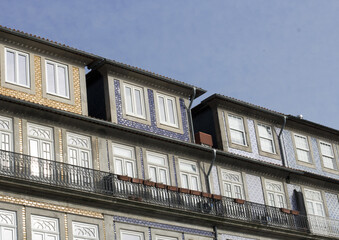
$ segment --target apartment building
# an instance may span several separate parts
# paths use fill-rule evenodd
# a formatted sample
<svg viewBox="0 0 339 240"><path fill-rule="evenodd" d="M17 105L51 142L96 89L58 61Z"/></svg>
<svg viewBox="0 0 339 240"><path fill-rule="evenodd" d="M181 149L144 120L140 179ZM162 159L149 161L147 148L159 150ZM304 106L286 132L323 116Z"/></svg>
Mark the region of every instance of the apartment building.
<svg viewBox="0 0 339 240"><path fill-rule="evenodd" d="M147 71L75 49L52 41L0 26L0 239L66 240L77 239L123 240L195 240L230 239L234 240L269 239L328 239L339 238L338 173L337 131L304 120L278 113L215 94L205 100L191 111L192 101L206 92L203 89Z"/></svg>

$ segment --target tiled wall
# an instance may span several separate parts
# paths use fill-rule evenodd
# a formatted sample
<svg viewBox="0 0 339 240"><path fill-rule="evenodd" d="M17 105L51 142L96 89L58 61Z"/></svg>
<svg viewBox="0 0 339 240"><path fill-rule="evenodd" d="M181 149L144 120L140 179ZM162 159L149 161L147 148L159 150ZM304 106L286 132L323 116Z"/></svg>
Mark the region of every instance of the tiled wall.
<svg viewBox="0 0 339 240"><path fill-rule="evenodd" d="M260 177L249 174L246 174L247 190L248 188L249 201L258 203L263 204L265 204L264 198L262 185Z"/></svg>
<svg viewBox="0 0 339 240"><path fill-rule="evenodd" d="M154 99L154 91L149 88L147 92L149 101L149 105L151 120L151 125L149 125L126 119L123 118L122 109L122 102L121 97L120 84L119 80L114 80L115 94L116 105L117 117L118 124L130 127L149 132L175 139L188 142L190 137L189 136L189 130L186 111L186 107L183 99L180 97L180 111L182 122L183 134L178 133L158 128L157 123L155 106Z"/></svg>
<svg viewBox="0 0 339 240"><path fill-rule="evenodd" d="M326 172L322 170L320 155L317 142L317 139L310 137L311 146L313 155L313 160L316 168L307 167L307 166L300 165L297 163L293 144L292 137L292 132L288 130L284 130L283 133L283 140L286 156L285 156L289 167L313 173L320 175L326 176L332 178L339 179L339 175Z"/></svg>
<svg viewBox="0 0 339 240"><path fill-rule="evenodd" d="M339 220L339 198L338 194L327 193L326 191L325 196L325 197L330 218Z"/></svg>
<svg viewBox="0 0 339 240"><path fill-rule="evenodd" d="M249 152L236 149L229 146L228 147L228 151L232 153L233 153L247 157L270 163L279 164L277 165L282 165L282 164L281 160L278 160L276 159L263 156L262 157L259 153L257 141L255 128L254 123L254 121L250 119L247 120L249 134L250 142L251 142L252 152ZM228 143L228 139L226 139L227 144ZM226 133L226 138L228 138L227 134Z"/></svg>

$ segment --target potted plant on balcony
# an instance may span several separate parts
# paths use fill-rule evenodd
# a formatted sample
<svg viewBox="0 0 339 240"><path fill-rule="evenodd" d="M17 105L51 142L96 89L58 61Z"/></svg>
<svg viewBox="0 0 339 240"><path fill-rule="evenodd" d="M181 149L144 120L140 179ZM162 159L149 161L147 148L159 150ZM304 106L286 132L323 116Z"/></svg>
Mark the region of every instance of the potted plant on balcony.
<svg viewBox="0 0 339 240"><path fill-rule="evenodd" d="M280 208L280 211L287 214L290 214L292 212L288 209L284 208Z"/></svg>
<svg viewBox="0 0 339 240"><path fill-rule="evenodd" d="M178 191L178 187L174 186L171 186L167 185L167 189L171 191Z"/></svg>
<svg viewBox="0 0 339 240"><path fill-rule="evenodd" d="M301 213L299 211L295 210L291 210L291 214L295 215L299 215Z"/></svg>
<svg viewBox="0 0 339 240"><path fill-rule="evenodd" d="M155 185L156 183L152 181L148 180L144 180L144 185L148 186L155 187Z"/></svg>
<svg viewBox="0 0 339 240"><path fill-rule="evenodd" d="M179 192L182 193L189 194L190 192L190 190L185 188L179 188Z"/></svg>
<svg viewBox="0 0 339 240"><path fill-rule="evenodd" d="M119 180L125 181L129 181L127 182L131 181L131 177L130 177L126 175L119 175L117 176Z"/></svg>
<svg viewBox="0 0 339 240"><path fill-rule="evenodd" d="M201 195L202 197L211 198L212 198L212 194L210 193L202 192Z"/></svg>
<svg viewBox="0 0 339 240"><path fill-rule="evenodd" d="M202 195L201 194L201 192L199 191L194 190L190 190L190 194L198 196Z"/></svg>
<svg viewBox="0 0 339 240"><path fill-rule="evenodd" d="M213 194L212 197L213 199L218 200L222 200L222 196L221 195Z"/></svg>
<svg viewBox="0 0 339 240"><path fill-rule="evenodd" d="M245 200L243 199L236 199L238 198L234 199L234 202L240 204L244 204L245 202Z"/></svg>
<svg viewBox="0 0 339 240"><path fill-rule="evenodd" d="M158 188L165 189L166 187L166 185L161 183L156 183L155 187L156 186Z"/></svg>
<svg viewBox="0 0 339 240"><path fill-rule="evenodd" d="M132 178L131 181L133 183L142 184L144 180L142 179L136 178Z"/></svg>

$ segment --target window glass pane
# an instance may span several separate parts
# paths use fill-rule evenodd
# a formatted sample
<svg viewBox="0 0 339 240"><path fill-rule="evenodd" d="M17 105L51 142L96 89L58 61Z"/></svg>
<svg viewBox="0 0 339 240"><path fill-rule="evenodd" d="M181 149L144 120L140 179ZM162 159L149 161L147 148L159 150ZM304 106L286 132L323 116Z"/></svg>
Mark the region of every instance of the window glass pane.
<svg viewBox="0 0 339 240"><path fill-rule="evenodd" d="M171 99L167 99L168 110L168 114L169 120L168 120L171 124L175 124L175 122L176 124L175 119L174 104L172 100Z"/></svg>
<svg viewBox="0 0 339 240"><path fill-rule="evenodd" d="M307 139L305 137L297 135L295 135L295 139L296 147L299 148L307 150L309 149L308 146Z"/></svg>
<svg viewBox="0 0 339 240"><path fill-rule="evenodd" d="M0 239L7 240L14 240L17 238L15 237L16 235L15 233L16 229L7 227L3 227L2 229L2 233L1 234L2 238Z"/></svg>
<svg viewBox="0 0 339 240"><path fill-rule="evenodd" d="M234 187L235 194L235 198L242 199L242 191L240 186L236 185Z"/></svg>
<svg viewBox="0 0 339 240"><path fill-rule="evenodd" d="M242 118L231 115L228 115L229 122L230 128L235 129L240 131L244 131L243 119Z"/></svg>
<svg viewBox="0 0 339 240"><path fill-rule="evenodd" d="M284 197L281 195L277 195L278 199L278 207L279 207L283 208L284 206Z"/></svg>
<svg viewBox="0 0 339 240"><path fill-rule="evenodd" d="M132 162L127 161L126 163L126 167L127 175L130 177L134 177L133 164Z"/></svg>
<svg viewBox="0 0 339 240"><path fill-rule="evenodd" d="M297 149L297 152L298 158L300 161L309 162L310 162L310 158L309 153L308 151L304 151L304 150Z"/></svg>
<svg viewBox="0 0 339 240"><path fill-rule="evenodd" d="M328 144L321 142L320 145L321 146L321 150L322 154L328 156L332 157L333 155L332 146L329 144Z"/></svg>
<svg viewBox="0 0 339 240"><path fill-rule="evenodd" d="M224 186L225 196L228 197L232 197L232 195L231 184L225 183Z"/></svg>
<svg viewBox="0 0 339 240"><path fill-rule="evenodd" d="M88 168L89 166L89 153L87 152L81 151L81 167L85 167Z"/></svg>
<svg viewBox="0 0 339 240"><path fill-rule="evenodd" d="M10 151L10 135L6 133L2 133L1 136L1 150Z"/></svg>
<svg viewBox="0 0 339 240"><path fill-rule="evenodd" d="M73 165L77 165L77 151L74 149L69 149L69 163Z"/></svg>
<svg viewBox="0 0 339 240"><path fill-rule="evenodd" d="M39 152L38 141L36 140L31 140L33 139L29 140L30 154L31 156L35 157L39 157Z"/></svg>
<svg viewBox="0 0 339 240"><path fill-rule="evenodd" d="M119 159L115 158L115 171L114 169L115 174L122 175L123 175L123 172L122 167L123 163L121 159Z"/></svg>
<svg viewBox="0 0 339 240"><path fill-rule="evenodd" d="M114 155L119 156L126 158L132 159L133 157L134 159L133 154L132 150L128 149L115 146L113 147Z"/></svg>
<svg viewBox="0 0 339 240"><path fill-rule="evenodd" d="M317 215L321 216L325 216L324 215L323 205L320 203L316 203Z"/></svg>
<svg viewBox="0 0 339 240"><path fill-rule="evenodd" d="M269 205L271 206L275 206L274 194L270 193L268 193L268 197Z"/></svg>
<svg viewBox="0 0 339 240"><path fill-rule="evenodd" d="M157 182L156 173L156 168L152 167L150 167L149 170L149 174L150 176L149 177L151 181L156 182Z"/></svg>
<svg viewBox="0 0 339 240"><path fill-rule="evenodd" d="M166 120L165 105L164 98L160 96L158 96L159 112L160 122L166 122L167 118Z"/></svg>
<svg viewBox="0 0 339 240"><path fill-rule="evenodd" d="M161 183L166 184L167 184L166 170L162 169L159 170L160 175L160 179L159 179Z"/></svg>
<svg viewBox="0 0 339 240"><path fill-rule="evenodd" d="M232 128L230 131L231 135L231 139L233 143L239 144L242 145L246 145L246 143L244 133L236 130L232 130Z"/></svg>
<svg viewBox="0 0 339 240"><path fill-rule="evenodd" d="M148 163L151 163L164 166L166 165L165 160L165 158L160 156L154 155L150 155L149 153L148 158Z"/></svg>
<svg viewBox="0 0 339 240"><path fill-rule="evenodd" d="M15 81L15 53L7 50L6 53L6 74L7 76L6 81L14 83Z"/></svg>
<svg viewBox="0 0 339 240"><path fill-rule="evenodd" d="M192 176L191 179L192 186L191 187L192 190L199 190L198 179L196 176Z"/></svg>
<svg viewBox="0 0 339 240"><path fill-rule="evenodd" d="M140 116L144 115L143 114L142 103L142 98L140 90L136 89L135 90L135 98L136 110L136 114Z"/></svg>
<svg viewBox="0 0 339 240"><path fill-rule="evenodd" d="M188 178L187 174L182 174L181 177L182 183L182 187L185 188L189 188Z"/></svg>
<svg viewBox="0 0 339 240"><path fill-rule="evenodd" d="M180 162L180 170L183 171L195 173L197 172L197 168L195 164L191 164L184 162Z"/></svg>
<svg viewBox="0 0 339 240"><path fill-rule="evenodd" d="M143 240L143 238L138 234L126 233L122 233L121 236L122 239L120 240Z"/></svg>
<svg viewBox="0 0 339 240"><path fill-rule="evenodd" d="M67 75L66 77L67 72L65 67L58 66L58 94L62 96L68 97L68 88Z"/></svg>
<svg viewBox="0 0 339 240"><path fill-rule="evenodd" d="M272 135L271 127L267 126L261 125L258 124L258 128L259 136L270 139L272 139L273 136Z"/></svg>
<svg viewBox="0 0 339 240"><path fill-rule="evenodd" d="M272 140L261 138L260 139L260 140L262 151L273 153L274 153L274 149Z"/></svg>
<svg viewBox="0 0 339 240"><path fill-rule="evenodd" d="M36 232L32 233L32 239L35 240L44 240L43 237L44 235L41 233L34 233Z"/></svg>
<svg viewBox="0 0 339 240"><path fill-rule="evenodd" d="M56 85L55 78L55 72L54 70L55 66L53 64L47 63L47 91L50 93L56 93L56 88L55 83Z"/></svg>
<svg viewBox="0 0 339 240"><path fill-rule="evenodd" d="M18 83L23 85L27 86L29 85L27 77L27 56L20 54L18 54Z"/></svg>
<svg viewBox="0 0 339 240"><path fill-rule="evenodd" d="M125 86L125 97L126 107L126 111L129 113L133 113L132 97L132 91L130 87Z"/></svg>
<svg viewBox="0 0 339 240"><path fill-rule="evenodd" d="M51 147L50 143L43 142L42 145L42 158L49 160L51 160Z"/></svg>
<svg viewBox="0 0 339 240"><path fill-rule="evenodd" d="M324 167L332 169L335 169L334 159L332 158L328 158L330 157L323 156L323 161Z"/></svg>

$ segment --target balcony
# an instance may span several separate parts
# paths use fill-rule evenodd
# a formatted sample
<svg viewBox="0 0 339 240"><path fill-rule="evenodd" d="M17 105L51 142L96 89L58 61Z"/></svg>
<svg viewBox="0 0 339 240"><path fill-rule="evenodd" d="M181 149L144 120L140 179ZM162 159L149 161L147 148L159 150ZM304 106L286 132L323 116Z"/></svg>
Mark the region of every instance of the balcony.
<svg viewBox="0 0 339 240"><path fill-rule="evenodd" d="M46 160L12 152L0 151L0 176L53 186L66 189L87 192L103 194L111 197L130 200L168 208L220 217L221 218L283 229L287 229L304 232L311 232L318 235L324 235L334 237L339 237L339 221L324 219L312 219L302 215L293 214L285 209L281 209L247 201L238 201L234 199L173 187L155 183L140 179L131 179L125 176L116 175L109 173L53 161Z"/></svg>

